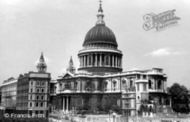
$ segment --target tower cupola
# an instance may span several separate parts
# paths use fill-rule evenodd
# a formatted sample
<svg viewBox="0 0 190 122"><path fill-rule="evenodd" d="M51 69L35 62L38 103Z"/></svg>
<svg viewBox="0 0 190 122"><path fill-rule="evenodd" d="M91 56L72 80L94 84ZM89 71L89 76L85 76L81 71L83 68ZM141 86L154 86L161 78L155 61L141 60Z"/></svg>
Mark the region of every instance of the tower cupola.
<svg viewBox="0 0 190 122"><path fill-rule="evenodd" d="M72 56L71 56L68 67L67 68L67 73L69 70L69 72L74 74L76 69L75 70L74 64L72 58Z"/></svg>
<svg viewBox="0 0 190 122"><path fill-rule="evenodd" d="M38 72L43 73L45 73L47 68L47 66L45 62L45 60L42 52L39 60L39 61L37 65Z"/></svg>

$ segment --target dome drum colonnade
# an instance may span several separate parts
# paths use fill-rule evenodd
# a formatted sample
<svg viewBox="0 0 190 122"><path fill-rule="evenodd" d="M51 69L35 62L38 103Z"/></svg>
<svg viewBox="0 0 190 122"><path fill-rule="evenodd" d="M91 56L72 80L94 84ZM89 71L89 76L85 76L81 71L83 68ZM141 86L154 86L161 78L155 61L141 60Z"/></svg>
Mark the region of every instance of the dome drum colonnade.
<svg viewBox="0 0 190 122"><path fill-rule="evenodd" d="M85 53L80 55L80 66L81 68L86 67L115 67L122 68L122 55L110 53L111 52L101 52L103 53L99 52L95 52L91 53L87 53L87 54Z"/></svg>

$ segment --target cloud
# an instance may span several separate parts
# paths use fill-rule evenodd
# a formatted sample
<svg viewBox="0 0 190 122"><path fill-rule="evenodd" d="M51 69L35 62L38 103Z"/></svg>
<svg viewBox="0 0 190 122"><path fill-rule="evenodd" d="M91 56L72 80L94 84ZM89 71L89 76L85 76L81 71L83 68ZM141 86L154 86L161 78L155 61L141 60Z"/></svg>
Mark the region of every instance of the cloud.
<svg viewBox="0 0 190 122"><path fill-rule="evenodd" d="M145 56L149 56L158 57L164 56L177 55L182 55L186 53L179 51L175 51L170 48L160 48L160 49L152 51L152 52L145 54Z"/></svg>

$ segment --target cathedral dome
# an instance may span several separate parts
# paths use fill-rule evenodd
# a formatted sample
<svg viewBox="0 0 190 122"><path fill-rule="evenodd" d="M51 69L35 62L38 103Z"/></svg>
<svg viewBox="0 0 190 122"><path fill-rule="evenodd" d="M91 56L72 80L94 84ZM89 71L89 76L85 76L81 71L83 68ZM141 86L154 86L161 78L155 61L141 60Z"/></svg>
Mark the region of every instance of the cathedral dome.
<svg viewBox="0 0 190 122"><path fill-rule="evenodd" d="M112 44L116 46L117 46L116 38L112 30L110 29L106 26L104 25L106 24L96 24L96 26L95 26L89 30L85 37L85 42L84 40L83 46L94 43L105 43Z"/></svg>
<svg viewBox="0 0 190 122"><path fill-rule="evenodd" d="M83 49L79 51L78 55L80 62L80 66L78 70L79 72L84 73L90 73L98 75L103 75L109 73L107 74L114 73L118 73L122 72L122 53L121 51L117 49L118 45L116 41L116 38L112 30L106 26L104 20L103 21L104 16L102 7L101 0L100 1L97 17L97 20L96 25L89 30L86 35L83 44Z"/></svg>

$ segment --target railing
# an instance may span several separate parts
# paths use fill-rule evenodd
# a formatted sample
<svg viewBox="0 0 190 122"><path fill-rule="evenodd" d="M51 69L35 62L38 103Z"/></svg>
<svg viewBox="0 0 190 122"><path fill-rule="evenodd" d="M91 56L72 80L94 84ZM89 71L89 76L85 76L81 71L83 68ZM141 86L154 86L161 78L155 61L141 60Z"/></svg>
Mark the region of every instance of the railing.
<svg viewBox="0 0 190 122"><path fill-rule="evenodd" d="M95 64L93 65L88 65L79 67L81 68L90 67L109 67L114 68L112 67L117 68L122 68L122 66L115 66L103 64L102 65L98 64L97 66Z"/></svg>
<svg viewBox="0 0 190 122"><path fill-rule="evenodd" d="M166 93L166 90L160 89L148 89L149 92L161 92Z"/></svg>
<svg viewBox="0 0 190 122"><path fill-rule="evenodd" d="M80 50L79 53L87 50L100 49L104 49L112 51L116 51L121 53L122 51L117 49L106 47L94 47L92 48L85 48Z"/></svg>

